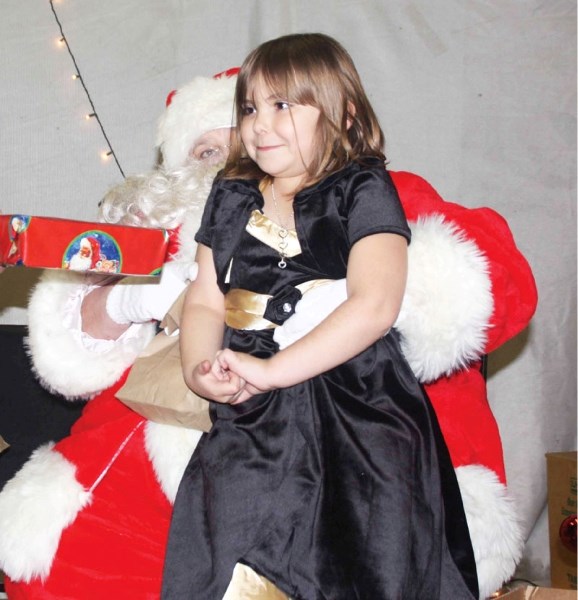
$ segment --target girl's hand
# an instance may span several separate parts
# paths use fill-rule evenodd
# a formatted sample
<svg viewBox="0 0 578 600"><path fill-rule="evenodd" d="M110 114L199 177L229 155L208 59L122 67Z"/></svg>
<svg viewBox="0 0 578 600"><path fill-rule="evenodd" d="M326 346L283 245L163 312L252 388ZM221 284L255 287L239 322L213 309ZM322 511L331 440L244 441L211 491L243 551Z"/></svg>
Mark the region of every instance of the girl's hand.
<svg viewBox="0 0 578 600"><path fill-rule="evenodd" d="M239 393L242 392L245 386L245 381L233 372L227 372L219 370L207 360L200 362L194 369L192 376L192 384L191 389L200 396L221 403L231 403L238 398Z"/></svg>
<svg viewBox="0 0 578 600"><path fill-rule="evenodd" d="M225 349L218 353L212 368L216 377L234 376L238 377L243 384L241 388L229 401L230 404L238 404L247 400L254 395L273 389L273 386L269 382L269 361L265 359L260 359L244 353L235 352L229 349Z"/></svg>
<svg viewBox="0 0 578 600"><path fill-rule="evenodd" d="M263 390L260 390L248 383L245 383L244 387L241 390L231 397L228 403L232 405L240 404L248 400L255 395L263 392Z"/></svg>

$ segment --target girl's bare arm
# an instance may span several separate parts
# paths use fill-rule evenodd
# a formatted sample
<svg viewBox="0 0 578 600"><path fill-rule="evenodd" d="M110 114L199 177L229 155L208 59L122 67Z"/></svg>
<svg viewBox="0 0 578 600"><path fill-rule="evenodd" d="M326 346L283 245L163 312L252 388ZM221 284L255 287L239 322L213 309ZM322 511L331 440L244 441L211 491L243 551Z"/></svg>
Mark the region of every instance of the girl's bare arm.
<svg viewBox="0 0 578 600"><path fill-rule="evenodd" d="M218 287L211 249L200 244L198 248L196 260L199 266L197 278L190 286L187 292L183 309L180 330L180 339L181 359L184 378L189 388L202 397L226 403L241 388L240 379L233 373L224 373L219 376L210 367L218 352L222 347L225 317L224 296Z"/></svg>

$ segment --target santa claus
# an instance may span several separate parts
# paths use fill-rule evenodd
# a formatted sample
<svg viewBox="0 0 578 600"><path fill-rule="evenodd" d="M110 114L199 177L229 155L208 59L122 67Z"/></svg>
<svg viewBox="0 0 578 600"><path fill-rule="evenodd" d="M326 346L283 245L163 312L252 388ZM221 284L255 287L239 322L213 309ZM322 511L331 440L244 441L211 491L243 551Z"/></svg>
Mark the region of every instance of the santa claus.
<svg viewBox="0 0 578 600"><path fill-rule="evenodd" d="M81 271L95 270L100 260L101 260L100 247L98 240L93 237L84 237L80 239L78 251L70 258L67 266L70 270Z"/></svg>
<svg viewBox="0 0 578 600"><path fill-rule="evenodd" d="M155 173L131 178L110 192L101 207L104 221L176 228L172 266L165 268L160 284L137 285L127 278L118 286L100 286L76 273L47 271L30 299L28 346L36 374L46 387L70 398L92 398L68 439L39 448L0 494L0 566L7 575L7 590L12 600L36 598L118 598L139 600L158 598L171 506L182 474L201 432L148 421L128 408L115 397L135 359L155 334L156 325L194 274L194 237L217 165L226 156L232 118L234 71L215 79L198 77L175 93L159 124L159 140L164 166ZM412 228L407 291L397 327L403 338L404 353L433 402L456 469L475 552L481 599L488 596L513 574L523 546L514 506L508 496L499 432L487 401L485 383L480 367L481 357L524 329L536 307L536 290L529 266L518 250L506 222L490 208L469 209L444 201L426 181L410 173L391 173ZM275 333L280 345L287 344L310 328L328 301L320 294L306 294L292 319ZM338 303L340 282L335 282L332 297Z"/></svg>
<svg viewBox="0 0 578 600"><path fill-rule="evenodd" d="M22 264L22 260L20 244L20 236L27 226L27 222L25 218L20 216L15 216L10 219L9 237L11 241L5 264L14 265Z"/></svg>

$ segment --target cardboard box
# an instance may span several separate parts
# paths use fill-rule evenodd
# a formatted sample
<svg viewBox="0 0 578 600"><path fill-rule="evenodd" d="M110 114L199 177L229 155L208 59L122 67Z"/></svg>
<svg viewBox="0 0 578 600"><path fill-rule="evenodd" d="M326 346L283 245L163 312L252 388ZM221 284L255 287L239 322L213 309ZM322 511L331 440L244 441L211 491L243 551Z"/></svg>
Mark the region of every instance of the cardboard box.
<svg viewBox="0 0 578 600"><path fill-rule="evenodd" d="M0 264L8 266L22 266L97 272L105 274L148 276L158 276L167 257L169 234L162 229L150 229L56 218L13 214L0 216Z"/></svg>
<svg viewBox="0 0 578 600"><path fill-rule="evenodd" d="M551 585L556 588L576 590L577 586L576 522L577 504L577 451L546 454L547 464L549 534L550 550Z"/></svg>
<svg viewBox="0 0 578 600"><path fill-rule="evenodd" d="M575 592L569 590L539 587L528 585L524 585L506 593L495 597L501 600L576 600L577 596Z"/></svg>

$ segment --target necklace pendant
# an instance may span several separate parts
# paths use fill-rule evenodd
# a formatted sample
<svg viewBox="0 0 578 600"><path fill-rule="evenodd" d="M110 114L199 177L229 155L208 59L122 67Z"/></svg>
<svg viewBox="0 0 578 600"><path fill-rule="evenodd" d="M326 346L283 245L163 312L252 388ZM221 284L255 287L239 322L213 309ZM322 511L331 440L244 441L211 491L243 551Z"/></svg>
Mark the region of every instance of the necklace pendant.
<svg viewBox="0 0 578 600"><path fill-rule="evenodd" d="M274 188L274 184L272 180L271 185L271 192L276 214L278 227L278 235L279 237L278 248L280 259L277 266L281 269L285 269L288 265L284 258L288 255L285 252L289 244L287 238L289 234L289 230L288 226L285 226L281 220Z"/></svg>

